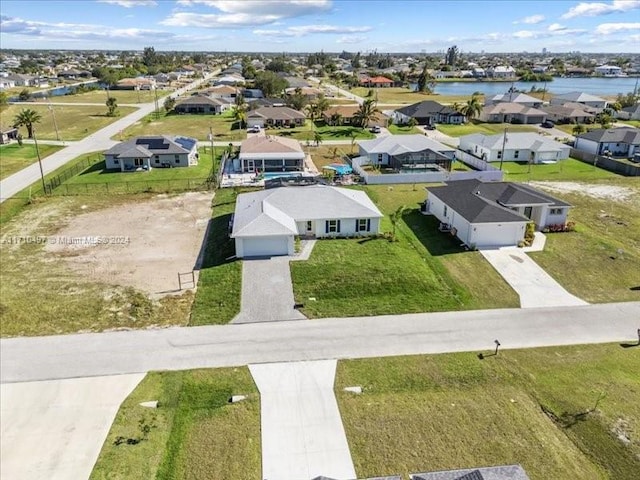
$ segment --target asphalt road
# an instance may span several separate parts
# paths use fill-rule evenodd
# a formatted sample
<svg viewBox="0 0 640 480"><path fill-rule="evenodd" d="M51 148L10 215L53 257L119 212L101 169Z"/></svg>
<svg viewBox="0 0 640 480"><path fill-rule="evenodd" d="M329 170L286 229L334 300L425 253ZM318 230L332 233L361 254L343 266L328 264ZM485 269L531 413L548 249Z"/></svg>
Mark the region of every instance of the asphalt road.
<svg viewBox="0 0 640 480"><path fill-rule="evenodd" d="M140 104L139 109L77 142L72 142L65 148L49 156L42 160L43 171L45 175L53 171L76 157L89 152L105 150L116 144L111 138L126 128L154 111L155 102ZM39 166L37 162L0 181L0 203L36 182L40 180L41 176ZM174 97L194 88L200 83L205 81L216 73L211 73L204 79L200 79L170 94ZM159 103L162 107L162 102L165 97L159 98Z"/></svg>
<svg viewBox="0 0 640 480"><path fill-rule="evenodd" d="M489 310L374 317L363 317L197 327L8 339L0 340L0 382L19 382L144 372L154 370L178 370L195 368L237 366L254 363L390 356L397 355L491 350L497 338L506 349L556 345L600 343L637 340L637 330L640 326L640 302L630 302L554 308Z"/></svg>

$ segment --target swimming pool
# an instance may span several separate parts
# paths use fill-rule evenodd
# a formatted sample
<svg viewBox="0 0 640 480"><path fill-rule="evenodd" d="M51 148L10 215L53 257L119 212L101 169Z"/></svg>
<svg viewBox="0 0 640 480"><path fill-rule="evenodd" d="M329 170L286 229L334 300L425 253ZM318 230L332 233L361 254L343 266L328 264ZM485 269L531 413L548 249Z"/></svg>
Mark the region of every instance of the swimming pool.
<svg viewBox="0 0 640 480"><path fill-rule="evenodd" d="M272 179L286 177L297 177L302 176L303 172L266 172L259 175L265 179Z"/></svg>

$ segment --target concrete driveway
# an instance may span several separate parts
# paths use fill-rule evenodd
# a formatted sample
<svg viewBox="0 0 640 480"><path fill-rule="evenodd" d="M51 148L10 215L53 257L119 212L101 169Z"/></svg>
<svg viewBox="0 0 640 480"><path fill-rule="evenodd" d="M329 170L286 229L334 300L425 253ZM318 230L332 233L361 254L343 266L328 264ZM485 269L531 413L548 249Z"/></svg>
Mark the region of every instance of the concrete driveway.
<svg viewBox="0 0 640 480"><path fill-rule="evenodd" d="M322 475L339 480L355 480L356 476L333 388L337 360L250 365L248 366L261 394L262 478L282 480L308 480Z"/></svg>
<svg viewBox="0 0 640 480"><path fill-rule="evenodd" d="M294 296L289 264L290 256L259 259L244 259L242 269L241 312L230 323L243 323L266 322L288 320L301 320L306 318L303 314L294 309Z"/></svg>
<svg viewBox="0 0 640 480"><path fill-rule="evenodd" d="M0 391L1 418L0 437L0 478L26 480L83 480L89 477L115 416L121 404L142 379L144 374L123 375L24 383L2 384Z"/></svg>
<svg viewBox="0 0 640 480"><path fill-rule="evenodd" d="M522 249L512 248L481 250L482 254L518 294L520 299L521 308L553 307L587 305L587 303L568 292L525 253Z"/></svg>

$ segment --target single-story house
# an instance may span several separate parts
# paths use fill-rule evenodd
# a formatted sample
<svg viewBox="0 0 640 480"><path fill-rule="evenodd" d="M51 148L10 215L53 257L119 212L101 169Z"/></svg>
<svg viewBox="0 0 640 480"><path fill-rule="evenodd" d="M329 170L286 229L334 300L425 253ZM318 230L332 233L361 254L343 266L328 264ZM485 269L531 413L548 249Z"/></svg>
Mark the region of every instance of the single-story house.
<svg viewBox="0 0 640 480"><path fill-rule="evenodd" d="M622 76L623 72L621 67L617 66L607 65L603 65L601 66L597 66L594 70L595 74L608 77L617 77Z"/></svg>
<svg viewBox="0 0 640 480"><path fill-rule="evenodd" d="M278 107L261 107L254 110L247 114L247 123L248 127L256 126L265 127L283 127L304 125L306 120L305 114L301 112L286 106Z"/></svg>
<svg viewBox="0 0 640 480"><path fill-rule="evenodd" d="M434 164L449 170L455 154L455 150L423 135L417 134L413 135L385 135L372 140L358 141L359 155L369 157L369 164L399 169L405 168L409 165L417 165Z"/></svg>
<svg viewBox="0 0 640 480"><path fill-rule="evenodd" d="M592 122L595 116L592 114L581 108L575 107L568 107L564 105L550 105L542 107L542 109L547 115L547 119L557 123L581 123Z"/></svg>
<svg viewBox="0 0 640 480"><path fill-rule="evenodd" d="M220 114L233 106L227 99L226 101L221 98L212 98L206 95L198 94L178 101L173 110L178 113L203 114Z"/></svg>
<svg viewBox="0 0 640 480"><path fill-rule="evenodd" d="M499 66L491 67L486 70L487 76L493 78L515 78L516 74L516 70L511 66L505 66L501 65Z"/></svg>
<svg viewBox="0 0 640 480"><path fill-rule="evenodd" d="M299 94L303 96L309 100L314 100L323 95L324 95L324 91L320 89L312 87L290 87L285 89L285 94L289 96Z"/></svg>
<svg viewBox="0 0 640 480"><path fill-rule="evenodd" d="M616 118L624 120L640 120L640 103L636 103L635 105L627 107L622 108L621 110L616 113Z"/></svg>
<svg viewBox="0 0 640 480"><path fill-rule="evenodd" d="M388 88L393 86L394 82L393 80L383 76L373 76L375 77L364 76L359 80L360 86L371 87L377 87Z"/></svg>
<svg viewBox="0 0 640 480"><path fill-rule="evenodd" d="M574 145L575 149L598 155L604 155L608 153L614 156L625 158L632 158L635 154L640 153L640 129L629 127L620 127L622 128L604 129L597 129L577 136Z"/></svg>
<svg viewBox="0 0 640 480"><path fill-rule="evenodd" d="M115 88L122 90L152 90L156 88L156 81L154 77L149 78L141 77L136 78L125 78L118 81Z"/></svg>
<svg viewBox="0 0 640 480"><path fill-rule="evenodd" d="M516 92L508 92L504 94L498 94L493 97L489 99L488 104L511 103L516 103L528 106L534 108L540 108L543 104L542 100L522 93Z"/></svg>
<svg viewBox="0 0 640 480"><path fill-rule="evenodd" d="M16 87L20 87L37 86L38 84L38 77L32 75L22 74L12 74L14 73L8 75L4 80L13 81Z"/></svg>
<svg viewBox="0 0 640 480"><path fill-rule="evenodd" d="M298 140L275 136L255 136L244 140L241 144L240 151L238 159L240 164L235 168L243 173L268 172L303 171L304 167L305 154Z"/></svg>
<svg viewBox="0 0 640 480"><path fill-rule="evenodd" d="M461 124L465 122L465 116L461 113L448 106L443 105L435 101L427 100L403 107L394 111L393 117L395 123L402 124L407 124L413 117L419 125L432 125L436 123L449 124Z"/></svg>
<svg viewBox="0 0 640 480"><path fill-rule="evenodd" d="M239 74L232 74L228 75L224 75L213 79L213 85L244 85L246 82L244 78Z"/></svg>
<svg viewBox="0 0 640 480"><path fill-rule="evenodd" d="M519 465L506 465L502 466L482 467L477 468L450 470L411 474L410 477L411 480L530 480L524 469Z"/></svg>
<svg viewBox="0 0 640 480"><path fill-rule="evenodd" d="M482 121L492 123L534 124L538 124L546 121L546 113L542 110L518 103L512 102L506 102L490 105L485 105L478 118Z"/></svg>
<svg viewBox="0 0 640 480"><path fill-rule="evenodd" d="M352 125L356 124L356 115L361 108L357 105L339 105L335 106L332 106L323 113L323 119L327 125ZM387 125L388 118L382 113L377 113L369 122L367 126L369 127L374 126L379 126L383 127Z"/></svg>
<svg viewBox="0 0 640 480"><path fill-rule="evenodd" d="M243 95L245 99L259 99L264 98L264 94L262 90L261 89L249 88L245 88L242 92Z"/></svg>
<svg viewBox="0 0 640 480"><path fill-rule="evenodd" d="M16 87L15 80L11 78L7 77L0 77L0 89L8 89Z"/></svg>
<svg viewBox="0 0 640 480"><path fill-rule="evenodd" d="M230 98L234 99L242 92L239 88L229 85L218 85L206 89L205 92L209 97L214 98Z"/></svg>
<svg viewBox="0 0 640 480"><path fill-rule="evenodd" d="M285 99L274 97L266 97L268 98L251 99L247 99L248 108L252 111L261 107L282 107L287 106Z"/></svg>
<svg viewBox="0 0 640 480"><path fill-rule="evenodd" d="M480 134L472 134L460 137L459 149L489 162L496 161L514 161L530 163L540 163L544 161L555 161L567 159L570 154L570 146L550 139L537 133L523 132L508 132L504 134L488 135Z"/></svg>
<svg viewBox="0 0 640 480"><path fill-rule="evenodd" d="M450 232L468 246L478 248L504 246L515 246L524 240L527 223L534 222L538 231L550 225L565 225L570 205L545 193L520 183L504 182L485 182L476 179L472 180L451 181L444 186L427 187L426 212L435 216L442 224L441 229Z"/></svg>
<svg viewBox="0 0 640 480"><path fill-rule="evenodd" d="M607 108L607 101L600 97L581 92L571 92L569 93L556 95L551 98L550 103L552 105L563 105L567 103L578 103L587 106L602 109Z"/></svg>
<svg viewBox="0 0 640 480"><path fill-rule="evenodd" d="M231 238L235 238L236 254L237 258L294 254L294 237L299 236L307 236L319 238L328 237L365 236L378 234L380 220L383 215L364 191L321 185L312 185L275 188L238 195L233 220Z"/></svg>
<svg viewBox="0 0 640 480"><path fill-rule="evenodd" d="M11 142L11 140L16 140L18 136L19 132L17 127L10 126L0 125L0 144L6 144Z"/></svg>
<svg viewBox="0 0 640 480"><path fill-rule="evenodd" d="M188 167L192 165L197 165L198 161L197 140L189 137L163 135L161 136L148 136L135 138L118 144L104 152L105 163L106 169L117 169L124 171L150 170L152 168Z"/></svg>

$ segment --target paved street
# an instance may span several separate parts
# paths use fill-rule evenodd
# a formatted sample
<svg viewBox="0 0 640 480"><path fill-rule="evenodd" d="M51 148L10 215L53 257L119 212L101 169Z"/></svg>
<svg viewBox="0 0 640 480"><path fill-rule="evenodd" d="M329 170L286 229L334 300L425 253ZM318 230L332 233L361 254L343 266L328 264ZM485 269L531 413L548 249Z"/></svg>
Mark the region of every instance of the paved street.
<svg viewBox="0 0 640 480"><path fill-rule="evenodd" d="M494 339L498 338L505 348L523 348L540 346L615 342L635 339L640 325L640 301L570 307L469 311L370 317L195 327L10 339L0 340L0 383L146 372L152 370L176 370L206 367L239 366L253 363L370 357L467 351L480 351L492 348Z"/></svg>
<svg viewBox="0 0 640 480"><path fill-rule="evenodd" d="M145 104L139 104L139 109L77 142L72 142L65 148L43 159L42 164L45 175L53 171L76 157L89 152L105 150L116 144L111 138L137 121L154 111L156 105L152 102ZM37 162L0 181L0 203L14 195L40 179L40 170ZM174 92L170 96L177 96L193 88L206 79L202 79ZM161 107L164 97L158 101ZM212 72L209 76L216 74Z"/></svg>

